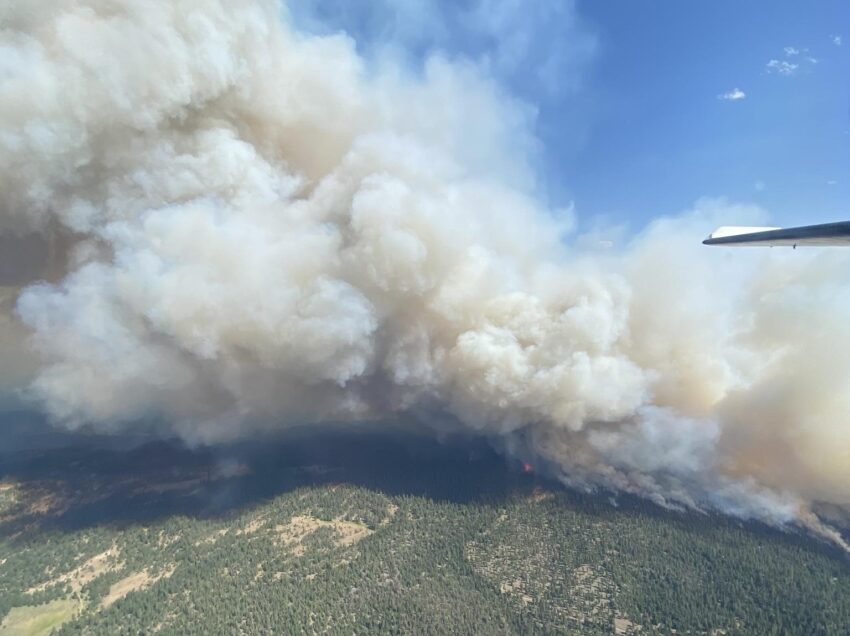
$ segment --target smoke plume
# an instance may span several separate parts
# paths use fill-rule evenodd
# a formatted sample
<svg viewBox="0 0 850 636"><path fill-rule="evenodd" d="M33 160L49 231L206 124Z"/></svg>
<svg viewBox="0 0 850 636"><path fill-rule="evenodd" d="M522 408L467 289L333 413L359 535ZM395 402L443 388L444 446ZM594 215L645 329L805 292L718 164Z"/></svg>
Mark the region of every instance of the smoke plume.
<svg viewBox="0 0 850 636"><path fill-rule="evenodd" d="M36 401L64 426L119 430L157 419L191 442L217 442L293 424L411 418L424 427L460 426L493 438L510 452L539 461L569 484L634 492L666 505L718 510L777 523L798 522L828 534L811 510L817 502L850 509L850 289L844 253L708 250L698 241L716 222L758 222L762 210L708 199L678 217L658 220L622 248L588 249L570 237L570 216L547 210L534 191L532 110L512 98L478 65L434 56L415 74L387 60L366 64L346 35L302 35L274 2L81 0L28 0L0 6L0 285L0 388Z"/></svg>

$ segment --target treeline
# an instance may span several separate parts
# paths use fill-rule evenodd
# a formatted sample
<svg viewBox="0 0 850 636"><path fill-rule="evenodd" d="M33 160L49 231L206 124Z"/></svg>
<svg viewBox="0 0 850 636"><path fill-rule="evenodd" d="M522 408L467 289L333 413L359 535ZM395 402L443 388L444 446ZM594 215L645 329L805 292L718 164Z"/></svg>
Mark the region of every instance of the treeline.
<svg viewBox="0 0 850 636"><path fill-rule="evenodd" d="M809 538L720 517L663 511L643 501L622 497L614 507L607 496L585 496L543 486L530 477L501 473L490 492L483 485L493 466L469 464L468 491L460 481L452 493L448 485L461 477L455 465L434 467L430 486L427 471L395 471L356 486L337 482L298 486L249 506L214 515L149 515L150 522L90 524L75 530L49 527L0 536L0 611L76 595L84 600L84 612L60 628L59 634L364 634L383 633L416 634L612 634L614 622L640 633L743 634L846 634L850 619L850 565L842 553ZM114 555L95 577L60 581L60 576L79 568L107 551ZM106 607L102 603L118 583L142 572L148 580Z"/></svg>

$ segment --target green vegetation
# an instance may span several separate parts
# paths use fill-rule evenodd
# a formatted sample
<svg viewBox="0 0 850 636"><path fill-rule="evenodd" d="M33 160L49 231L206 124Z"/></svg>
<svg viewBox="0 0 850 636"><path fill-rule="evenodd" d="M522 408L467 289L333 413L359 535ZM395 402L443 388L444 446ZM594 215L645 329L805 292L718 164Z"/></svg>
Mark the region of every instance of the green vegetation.
<svg viewBox="0 0 850 636"><path fill-rule="evenodd" d="M72 619L79 606L78 602L67 599L58 599L41 605L33 606L16 607L11 610L0 625L0 636L40 636L48 634L61 625Z"/></svg>
<svg viewBox="0 0 850 636"><path fill-rule="evenodd" d="M58 626L57 634L268 634L464 633L615 634L846 634L850 619L850 562L842 552L802 535L719 517L668 511L629 497L579 495L512 470L488 451L439 447L427 441L337 434L292 440L264 451L236 449L225 458L156 445L129 452L69 449L6 458L0 496L0 615L6 615L0 633L45 633Z"/></svg>

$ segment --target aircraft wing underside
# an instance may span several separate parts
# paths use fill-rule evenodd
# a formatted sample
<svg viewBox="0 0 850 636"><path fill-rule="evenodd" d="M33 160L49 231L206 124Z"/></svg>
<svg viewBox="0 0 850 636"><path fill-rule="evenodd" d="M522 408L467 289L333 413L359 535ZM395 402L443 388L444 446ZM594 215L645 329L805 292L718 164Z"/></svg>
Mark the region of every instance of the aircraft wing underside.
<svg viewBox="0 0 850 636"><path fill-rule="evenodd" d="M789 228L737 227L720 227L702 242L707 245L750 246L850 246L850 221Z"/></svg>

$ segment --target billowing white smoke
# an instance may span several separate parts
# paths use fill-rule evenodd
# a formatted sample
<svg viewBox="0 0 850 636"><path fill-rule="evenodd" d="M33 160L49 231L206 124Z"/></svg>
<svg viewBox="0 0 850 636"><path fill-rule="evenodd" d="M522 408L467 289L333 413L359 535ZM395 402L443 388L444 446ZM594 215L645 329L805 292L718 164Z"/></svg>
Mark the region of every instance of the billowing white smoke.
<svg viewBox="0 0 850 636"><path fill-rule="evenodd" d="M845 254L708 250L698 240L716 221L756 221L759 210L703 200L689 214L655 223L622 251L585 252L564 247L570 220L541 208L534 197L528 112L470 65L433 58L418 77L386 64L378 71L365 67L348 38L298 35L274 2L82 0L24 0L0 6L0 230L6 238L39 233L45 262L42 274L7 257L6 272L29 271L29 276L5 276L0 339L6 389L22 387L65 425L117 429L160 417L190 441L216 441L295 423L418 416L424 427L436 416L504 440L505 447L534 454L572 484L619 488L671 504L713 508L781 523L795 520L818 527L809 507L814 501L850 508L850 291ZM27 349L20 344L24 327L32 335Z"/></svg>

